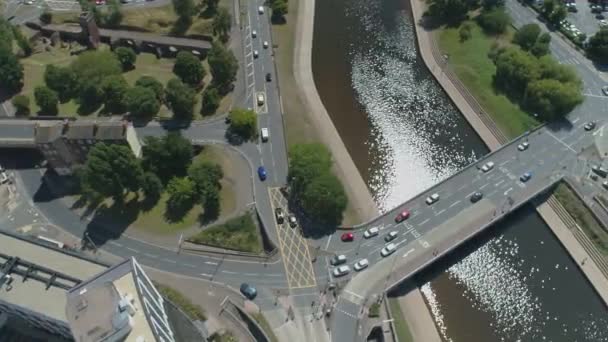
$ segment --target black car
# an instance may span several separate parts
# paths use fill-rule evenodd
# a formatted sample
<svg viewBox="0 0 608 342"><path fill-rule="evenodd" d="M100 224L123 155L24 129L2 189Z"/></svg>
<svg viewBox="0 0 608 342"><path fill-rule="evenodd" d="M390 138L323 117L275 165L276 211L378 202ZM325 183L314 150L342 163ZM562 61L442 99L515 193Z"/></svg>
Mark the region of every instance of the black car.
<svg viewBox="0 0 608 342"><path fill-rule="evenodd" d="M272 75L269 73L267 73L266 76L266 80L267 82L271 82L272 80Z"/></svg>
<svg viewBox="0 0 608 342"><path fill-rule="evenodd" d="M605 16L602 14L598 14L594 17L596 17L596 19L601 20L605 19Z"/></svg>
<svg viewBox="0 0 608 342"><path fill-rule="evenodd" d="M242 283L240 287L240 290L241 292L247 299L252 300L257 296L257 292L256 288L246 283Z"/></svg>
<svg viewBox="0 0 608 342"><path fill-rule="evenodd" d="M589 122L588 122L584 125L584 129L587 131L589 131L593 130L596 126L595 122L591 121Z"/></svg>
<svg viewBox="0 0 608 342"><path fill-rule="evenodd" d="M475 203L477 202L483 198L483 194L480 192L476 192L470 197L470 201L473 203Z"/></svg>
<svg viewBox="0 0 608 342"><path fill-rule="evenodd" d="M276 208L275 211L276 220L278 224L282 224L284 221L284 214L282 208Z"/></svg>

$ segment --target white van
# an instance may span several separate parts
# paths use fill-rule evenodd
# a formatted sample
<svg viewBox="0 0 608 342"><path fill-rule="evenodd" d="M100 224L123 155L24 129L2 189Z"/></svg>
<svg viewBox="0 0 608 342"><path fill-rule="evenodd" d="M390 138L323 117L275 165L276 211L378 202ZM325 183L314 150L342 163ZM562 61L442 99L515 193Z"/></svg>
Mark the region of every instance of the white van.
<svg viewBox="0 0 608 342"><path fill-rule="evenodd" d="M267 142L269 138L269 132L268 128L262 128L261 131L261 138L262 142Z"/></svg>
<svg viewBox="0 0 608 342"><path fill-rule="evenodd" d="M257 102L258 106L260 106L264 105L265 99L263 94L261 93L257 95Z"/></svg>

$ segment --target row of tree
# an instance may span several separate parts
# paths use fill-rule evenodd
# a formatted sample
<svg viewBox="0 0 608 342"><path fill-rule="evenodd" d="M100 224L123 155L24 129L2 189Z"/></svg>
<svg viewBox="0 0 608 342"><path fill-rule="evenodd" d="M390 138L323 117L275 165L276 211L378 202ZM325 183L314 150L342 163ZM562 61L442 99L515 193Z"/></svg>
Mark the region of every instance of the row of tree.
<svg viewBox="0 0 608 342"><path fill-rule="evenodd" d="M0 88L10 94L14 94L20 91L23 86L23 81L24 73L23 68L13 50L13 45L15 41L15 31L10 23L3 18L0 18Z"/></svg>

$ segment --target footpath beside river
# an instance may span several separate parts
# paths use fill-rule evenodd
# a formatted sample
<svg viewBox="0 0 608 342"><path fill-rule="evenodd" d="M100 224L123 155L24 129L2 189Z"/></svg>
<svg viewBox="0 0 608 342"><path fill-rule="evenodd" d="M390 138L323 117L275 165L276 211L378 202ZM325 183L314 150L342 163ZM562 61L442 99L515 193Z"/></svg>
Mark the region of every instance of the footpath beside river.
<svg viewBox="0 0 608 342"><path fill-rule="evenodd" d="M493 151L499 148L505 141L504 136L492 121L466 91L461 89L457 85L443 69L441 65L447 62L439 53L432 32L421 25L422 16L426 5L420 0L410 0L415 28L420 54L427 67L463 115L490 149ZM537 205L537 211L585 275L602 299L608 306L608 280L603 275L593 260L575 237L561 217L548 201ZM552 201L554 205L561 206L557 201Z"/></svg>

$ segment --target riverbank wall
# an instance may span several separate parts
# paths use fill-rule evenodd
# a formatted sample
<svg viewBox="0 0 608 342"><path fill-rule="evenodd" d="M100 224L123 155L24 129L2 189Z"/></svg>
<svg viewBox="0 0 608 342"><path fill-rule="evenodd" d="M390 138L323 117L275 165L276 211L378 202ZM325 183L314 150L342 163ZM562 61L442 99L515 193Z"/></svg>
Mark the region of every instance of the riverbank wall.
<svg viewBox="0 0 608 342"><path fill-rule="evenodd" d="M494 151L507 142L507 138L469 92L451 72L445 69L448 60L446 56L442 56L436 44L435 38L432 30L427 29L423 24L423 14L427 5L421 0L410 0L413 21L417 38L419 52L426 66L463 115L468 121L490 150ZM551 195L548 201L536 204L536 210L549 227L589 281L605 304L608 305L608 280L603 275L591 256L587 252L566 225L562 216L558 214L560 203Z"/></svg>

